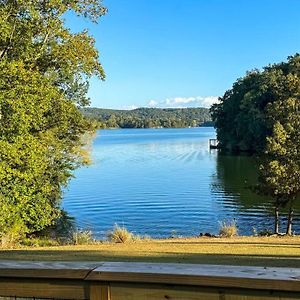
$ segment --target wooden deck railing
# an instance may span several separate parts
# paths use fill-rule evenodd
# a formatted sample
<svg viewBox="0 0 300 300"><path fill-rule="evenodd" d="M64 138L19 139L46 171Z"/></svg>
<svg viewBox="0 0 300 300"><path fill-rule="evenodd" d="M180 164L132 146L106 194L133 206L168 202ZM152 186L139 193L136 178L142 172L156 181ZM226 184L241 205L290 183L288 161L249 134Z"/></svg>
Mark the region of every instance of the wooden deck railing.
<svg viewBox="0 0 300 300"><path fill-rule="evenodd" d="M24 262L0 261L0 299L9 297L13 298L66 299L130 300L163 300L167 299L186 300L196 300L200 299L211 300L223 300L300 299L300 269L284 268L245 267L233 266L176 264L103 262L97 263L61 262Z"/></svg>

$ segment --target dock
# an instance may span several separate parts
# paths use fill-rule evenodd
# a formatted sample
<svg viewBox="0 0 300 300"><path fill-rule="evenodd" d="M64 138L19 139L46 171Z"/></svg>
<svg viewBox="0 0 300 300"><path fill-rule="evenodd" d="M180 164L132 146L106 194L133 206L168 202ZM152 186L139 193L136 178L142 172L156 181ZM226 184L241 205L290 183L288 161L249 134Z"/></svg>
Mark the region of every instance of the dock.
<svg viewBox="0 0 300 300"><path fill-rule="evenodd" d="M212 149L218 149L219 147L219 143L217 139L209 139L209 148Z"/></svg>

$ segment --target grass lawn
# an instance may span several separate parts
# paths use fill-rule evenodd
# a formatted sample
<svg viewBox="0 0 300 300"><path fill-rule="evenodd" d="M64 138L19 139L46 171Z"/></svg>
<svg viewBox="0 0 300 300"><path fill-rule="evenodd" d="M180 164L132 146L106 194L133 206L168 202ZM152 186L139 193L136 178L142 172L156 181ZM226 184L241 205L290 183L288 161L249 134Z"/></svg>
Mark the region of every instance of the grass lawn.
<svg viewBox="0 0 300 300"><path fill-rule="evenodd" d="M89 245L46 247L7 249L0 249L0 259L21 260L81 261L122 261L155 262L195 263L216 264L246 265L269 266L294 267L300 267L300 237L246 237L224 238L203 238L185 238L143 241L121 244L104 243L93 245Z"/></svg>

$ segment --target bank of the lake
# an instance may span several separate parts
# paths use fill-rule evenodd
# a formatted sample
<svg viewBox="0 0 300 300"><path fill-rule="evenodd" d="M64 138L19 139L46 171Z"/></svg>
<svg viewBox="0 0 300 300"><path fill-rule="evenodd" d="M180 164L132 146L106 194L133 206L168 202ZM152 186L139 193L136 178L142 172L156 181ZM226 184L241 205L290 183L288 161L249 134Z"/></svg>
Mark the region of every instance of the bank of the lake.
<svg viewBox="0 0 300 300"><path fill-rule="evenodd" d="M24 247L15 249L4 249L0 250L0 259L47 261L124 261L159 262L164 263L168 262L185 263L221 264L238 265L267 266L290 267L300 267L300 236L293 237L245 237L223 238L209 238L205 237L197 238L162 239L142 241L123 244L105 243L101 243L89 245L46 247L32 247L28 248Z"/></svg>

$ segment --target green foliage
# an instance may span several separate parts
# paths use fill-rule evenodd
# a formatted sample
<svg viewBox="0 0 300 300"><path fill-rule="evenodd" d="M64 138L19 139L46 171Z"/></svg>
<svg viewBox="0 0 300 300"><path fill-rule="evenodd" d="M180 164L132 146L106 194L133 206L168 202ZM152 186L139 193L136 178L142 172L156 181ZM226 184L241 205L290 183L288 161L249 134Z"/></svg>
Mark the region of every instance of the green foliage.
<svg viewBox="0 0 300 300"><path fill-rule="evenodd" d="M296 98L289 98L284 101L277 101L268 105L267 113L268 119L274 123L271 135L267 137L265 156L260 169L260 183L259 187L264 193L272 196L275 200L275 207L290 205L287 229L288 234L292 234L292 218L294 201L300 196L300 182L299 178L300 174L300 124L300 99Z"/></svg>
<svg viewBox="0 0 300 300"><path fill-rule="evenodd" d="M59 246L60 244L54 239L50 239L46 237L31 237L29 238L23 238L21 242L22 246L35 247L44 247Z"/></svg>
<svg viewBox="0 0 300 300"><path fill-rule="evenodd" d="M220 98L220 103L214 105L211 109L212 117L215 122L218 139L222 148L240 151L263 152L266 145L266 137L272 133L274 122L275 120L267 116L268 107L273 103L279 101L285 102L288 98L295 98L299 97L300 91L300 56L297 54L294 56L289 57L287 62L276 64L266 67L262 71L256 70L247 73L245 77L238 79L230 90L226 91L223 97Z"/></svg>
<svg viewBox="0 0 300 300"><path fill-rule="evenodd" d="M27 229L19 213L19 208L8 200L0 194L0 202L1 207L0 214L0 235L1 245L6 247L8 246L12 246L19 242L24 235L26 233Z"/></svg>
<svg viewBox="0 0 300 300"><path fill-rule="evenodd" d="M297 196L300 192L300 183L299 179L300 171L300 118L300 99L294 98L289 98L284 101L277 101L268 107L268 118L273 120L274 124L272 134L267 139L267 145L266 149L267 159L266 163L262 167L262 171L268 188L272 190L272 194L282 197L293 198Z"/></svg>
<svg viewBox="0 0 300 300"><path fill-rule="evenodd" d="M98 53L94 46L94 40L86 32L72 33L65 28L62 16L68 11L72 10L94 21L105 12L100 2L95 0L43 1L6 0L0 2L0 135L0 180L1 184L0 197L2 211L0 215L1 241L17 240L23 236L41 231L54 224L61 214L59 204L63 188L68 182L74 169L86 162L85 151L82 147L81 135L92 128L90 124L82 115L78 107L88 102L86 96L87 80L92 74L104 79L104 73L98 59Z"/></svg>
<svg viewBox="0 0 300 300"><path fill-rule="evenodd" d="M73 33L68 29L65 26L63 17L65 13L72 11L79 15L95 21L106 12L99 0L54 0L50 1L2 0L0 3L0 13L1 17L0 26L0 58L10 61L22 61L29 68L37 70L41 73L48 76L49 80L63 91L67 98L77 102L86 102L86 83L83 79L87 76L96 75L103 79L104 75L103 70L98 60L98 53L94 46L95 42L93 38L85 31Z"/></svg>
<svg viewBox="0 0 300 300"><path fill-rule="evenodd" d="M40 235L45 236L51 238L55 240L61 244L66 244L73 243L73 235L76 230L75 218L70 216L69 216L67 212L63 210L61 210L59 218L57 218L52 226L48 227L40 233Z"/></svg>
<svg viewBox="0 0 300 300"><path fill-rule="evenodd" d="M78 230L73 232L73 244L76 245L85 245L94 243L95 241L93 238L92 232L89 230Z"/></svg>
<svg viewBox="0 0 300 300"><path fill-rule="evenodd" d="M176 109L142 108L131 110L118 110L94 108L85 108L81 111L88 117L99 122L99 127L106 128L144 128L163 127L167 128L178 127L191 127L207 125L212 126L209 110L205 108L180 108Z"/></svg>
<svg viewBox="0 0 300 300"><path fill-rule="evenodd" d="M256 70L248 73L242 78L235 82L232 89L228 91L220 98L221 102L213 106L211 110L213 119L216 125L218 138L222 148L233 150L258 152L261 160L259 184L256 190L261 194L270 196L274 199L275 213L275 232L278 233L278 208L289 205L289 211L287 233L291 234L293 207L294 202L300 194L300 183L299 179L300 171L300 126L300 54L288 57L288 61L266 67L261 71Z"/></svg>

